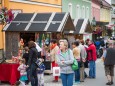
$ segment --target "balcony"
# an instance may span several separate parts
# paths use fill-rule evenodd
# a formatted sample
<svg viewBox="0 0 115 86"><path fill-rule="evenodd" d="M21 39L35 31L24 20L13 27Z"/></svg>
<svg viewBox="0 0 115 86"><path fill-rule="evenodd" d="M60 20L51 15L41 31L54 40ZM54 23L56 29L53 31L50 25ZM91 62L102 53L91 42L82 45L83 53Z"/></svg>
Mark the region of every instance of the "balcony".
<svg viewBox="0 0 115 86"><path fill-rule="evenodd" d="M111 14L111 18L114 19L115 19L115 14Z"/></svg>

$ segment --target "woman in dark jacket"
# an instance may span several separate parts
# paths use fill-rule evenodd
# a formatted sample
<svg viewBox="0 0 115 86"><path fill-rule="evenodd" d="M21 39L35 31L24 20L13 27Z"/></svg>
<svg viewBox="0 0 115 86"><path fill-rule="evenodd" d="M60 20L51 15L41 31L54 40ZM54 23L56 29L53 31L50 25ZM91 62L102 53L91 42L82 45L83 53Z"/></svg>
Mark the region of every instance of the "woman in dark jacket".
<svg viewBox="0 0 115 86"><path fill-rule="evenodd" d="M30 76L31 86L38 86L38 81L36 69L37 69L37 65L35 63L38 57L37 49L36 49L34 41L30 41L28 44L29 46L29 50L30 48L29 53L29 58L28 65L30 69Z"/></svg>

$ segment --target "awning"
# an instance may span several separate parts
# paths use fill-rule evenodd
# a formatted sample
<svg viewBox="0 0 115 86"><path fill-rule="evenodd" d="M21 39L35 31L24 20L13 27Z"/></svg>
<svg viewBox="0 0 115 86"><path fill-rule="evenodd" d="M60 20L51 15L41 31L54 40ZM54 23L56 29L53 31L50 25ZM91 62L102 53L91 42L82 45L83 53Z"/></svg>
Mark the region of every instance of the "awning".
<svg viewBox="0 0 115 86"><path fill-rule="evenodd" d="M24 32L29 31L38 32L40 31L45 32L43 31L52 32L57 32L70 31L70 30L74 31L75 29L74 25L70 16L69 13L19 13L11 23L6 25L3 30L4 31L12 31L16 32L19 31Z"/></svg>
<svg viewBox="0 0 115 86"><path fill-rule="evenodd" d="M108 22L106 22L96 21L96 25L99 26L104 26L110 23Z"/></svg>
<svg viewBox="0 0 115 86"><path fill-rule="evenodd" d="M75 34L79 34L92 33L92 31L90 23L88 19L75 19L74 21L75 31L65 31L65 34L70 34L71 33Z"/></svg>
<svg viewBox="0 0 115 86"><path fill-rule="evenodd" d="M104 26L108 27L110 29L113 27L115 27L115 24L109 24Z"/></svg>

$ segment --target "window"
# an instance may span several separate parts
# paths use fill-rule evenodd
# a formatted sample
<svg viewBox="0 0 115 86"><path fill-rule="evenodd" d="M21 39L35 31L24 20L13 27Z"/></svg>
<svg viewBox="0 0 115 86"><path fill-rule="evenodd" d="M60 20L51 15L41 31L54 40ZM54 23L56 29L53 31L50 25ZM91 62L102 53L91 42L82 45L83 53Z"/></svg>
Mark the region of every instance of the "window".
<svg viewBox="0 0 115 86"><path fill-rule="evenodd" d="M89 18L89 7L87 7L86 10L86 18L90 19Z"/></svg>
<svg viewBox="0 0 115 86"><path fill-rule="evenodd" d="M82 10L81 13L82 11L81 15L82 13L82 18L85 18L85 8L86 7L82 6Z"/></svg>
<svg viewBox="0 0 115 86"><path fill-rule="evenodd" d="M72 18L72 5L73 4L69 3L68 7L68 11L70 14Z"/></svg>
<svg viewBox="0 0 115 86"><path fill-rule="evenodd" d="M80 6L78 4L76 7L76 18L80 18L81 17L80 14Z"/></svg>

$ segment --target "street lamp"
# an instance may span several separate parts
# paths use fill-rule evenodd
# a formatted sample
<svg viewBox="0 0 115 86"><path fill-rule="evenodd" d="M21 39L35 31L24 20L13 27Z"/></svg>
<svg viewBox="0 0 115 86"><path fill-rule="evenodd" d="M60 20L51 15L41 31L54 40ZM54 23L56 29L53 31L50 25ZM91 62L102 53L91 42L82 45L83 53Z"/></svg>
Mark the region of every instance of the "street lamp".
<svg viewBox="0 0 115 86"><path fill-rule="evenodd" d="M96 25L96 21L94 16L93 19L91 23L91 24L93 31L93 38L96 39L97 39L95 32L97 31L95 29Z"/></svg>
<svg viewBox="0 0 115 86"><path fill-rule="evenodd" d="M91 25L92 25L94 30L95 30L96 22L95 17L93 17L93 19L91 23Z"/></svg>

